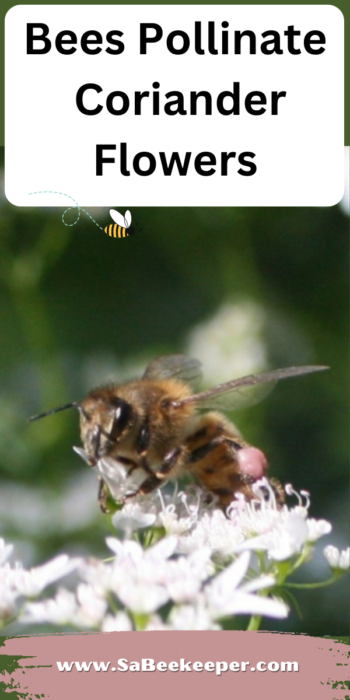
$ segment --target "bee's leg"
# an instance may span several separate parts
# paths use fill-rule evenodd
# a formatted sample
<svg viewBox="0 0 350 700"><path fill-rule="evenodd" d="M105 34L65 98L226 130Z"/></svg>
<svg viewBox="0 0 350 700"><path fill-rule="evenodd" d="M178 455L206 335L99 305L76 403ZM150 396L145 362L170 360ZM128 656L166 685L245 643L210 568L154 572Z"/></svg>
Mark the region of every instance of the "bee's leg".
<svg viewBox="0 0 350 700"><path fill-rule="evenodd" d="M152 492L163 483L165 482L160 478L153 474L147 477L136 491L129 494L126 494L123 498L123 504L127 500L134 497L138 495L145 495Z"/></svg>
<svg viewBox="0 0 350 700"><path fill-rule="evenodd" d="M135 461L128 458L120 457L118 455L118 461L122 464L129 468L127 473L127 477L128 477L132 474L134 470L138 468L139 466Z"/></svg>
<svg viewBox="0 0 350 700"><path fill-rule="evenodd" d="M145 472L151 476L154 474L150 466L147 456L147 450L149 446L151 436L150 431L148 420L146 419L142 425L136 443L136 450L139 457L139 466L143 468Z"/></svg>
<svg viewBox="0 0 350 700"><path fill-rule="evenodd" d="M136 496L140 494L143 495L150 493L163 484L165 479L169 473L171 471L176 467L183 456L184 451L182 447L177 447L170 451L165 457L162 464L158 468L156 472L152 472L141 484L139 488L135 492L128 494L123 498L124 502L128 499Z"/></svg>
<svg viewBox="0 0 350 700"><path fill-rule="evenodd" d="M102 427L99 425L94 431L94 433L92 437L91 442L94 452L94 459L96 463L98 461L100 445L101 441Z"/></svg>
<svg viewBox="0 0 350 700"><path fill-rule="evenodd" d="M285 502L285 493L282 485L279 481L279 480L273 477L269 479L269 483L272 487L274 491L275 494L278 507L281 508Z"/></svg>
<svg viewBox="0 0 350 700"><path fill-rule="evenodd" d="M102 477L98 477L99 482L98 491L98 502L100 506L101 511L104 513L109 513L109 510L107 506L108 490L108 488L105 482Z"/></svg>
<svg viewBox="0 0 350 700"><path fill-rule="evenodd" d="M155 473L161 480L165 478L176 466L178 466L180 461L182 461L184 453L184 449L181 447L176 447L169 452L165 457L162 463Z"/></svg>

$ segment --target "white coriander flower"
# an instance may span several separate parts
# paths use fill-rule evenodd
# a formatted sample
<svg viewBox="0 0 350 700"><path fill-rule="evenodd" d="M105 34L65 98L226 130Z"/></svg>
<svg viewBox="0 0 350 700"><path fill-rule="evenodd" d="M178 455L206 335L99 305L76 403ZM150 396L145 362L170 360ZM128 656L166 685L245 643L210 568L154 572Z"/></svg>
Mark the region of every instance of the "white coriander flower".
<svg viewBox="0 0 350 700"><path fill-rule="evenodd" d="M326 558L331 569L344 571L350 568L350 548L340 551L335 547L329 544L324 550L324 554Z"/></svg>
<svg viewBox="0 0 350 700"><path fill-rule="evenodd" d="M267 615L272 617L281 618L288 617L288 608L283 602L253 594L253 591L271 587L276 582L272 576L260 577L251 582L245 587L238 588L246 573L250 562L250 552L244 552L239 558L211 581L204 589L204 597L212 619L216 620L234 614Z"/></svg>
<svg viewBox="0 0 350 700"><path fill-rule="evenodd" d="M80 583L77 588L76 595L78 605L74 617L74 625L78 627L95 627L93 628L99 627L107 611L108 603L104 596L99 593L96 588L88 584Z"/></svg>
<svg viewBox="0 0 350 700"><path fill-rule="evenodd" d="M101 626L101 632L128 631L133 631L133 625L131 620L128 614L123 611L119 611L115 616L107 615L104 619Z"/></svg>
<svg viewBox="0 0 350 700"><path fill-rule="evenodd" d="M165 587L161 585L144 583L139 580L131 580L122 582L118 587L117 592L118 597L128 610L138 614L148 614L154 612L168 602L169 598L169 594Z"/></svg>
<svg viewBox="0 0 350 700"><path fill-rule="evenodd" d="M0 538L0 566L2 566L7 560L10 556L13 550L13 545L9 544L6 544L4 539Z"/></svg>
<svg viewBox="0 0 350 700"><path fill-rule="evenodd" d="M270 531L276 525L280 522L281 516L281 510L278 506L276 499L275 493L273 489L266 478L262 478L252 485L252 489L255 495L254 499L247 501L242 494L238 494L227 510L227 516L234 524L242 530L244 537L249 538L255 536L262 535Z"/></svg>
<svg viewBox="0 0 350 700"><path fill-rule="evenodd" d="M218 624L214 622L210 614L203 601L198 600L195 604L189 605L183 605L172 609L169 616L168 624L172 630L200 631L209 630L220 630L221 628Z"/></svg>
<svg viewBox="0 0 350 700"><path fill-rule="evenodd" d="M235 552L238 545L243 541L243 534L240 528L227 518L221 510L216 509L208 513L204 513L192 531L179 538L178 551L183 552L190 552L199 547L208 547L216 559L220 559L224 560Z"/></svg>
<svg viewBox="0 0 350 700"><path fill-rule="evenodd" d="M117 561L126 560L136 563L143 561L146 562L148 561L161 562L170 557L175 551L177 543L177 536L169 536L164 538L148 549L144 551L139 543L127 540L122 542L116 538L110 537L106 538L107 546L118 556Z"/></svg>
<svg viewBox="0 0 350 700"><path fill-rule="evenodd" d="M105 458L99 460L97 466L98 472L106 483L114 499L118 502L122 501L125 496L136 492L146 477L144 470L137 468L130 472L130 468L125 467L124 465L114 459L105 457Z"/></svg>
<svg viewBox="0 0 350 700"><path fill-rule="evenodd" d="M4 623L16 615L16 604L17 594L13 591L6 585L0 581L0 622Z"/></svg>
<svg viewBox="0 0 350 700"><path fill-rule="evenodd" d="M177 539L174 535L164 538L145 552L138 543L126 540L121 542L114 538L107 538L107 544L117 555L113 563L110 584L111 590L124 605L127 609L137 613L153 613L163 605L170 600L176 602L193 600L199 592L203 583L214 571L211 561L211 549L203 548L186 557L170 558L174 555L177 545Z"/></svg>
<svg viewBox="0 0 350 700"><path fill-rule="evenodd" d="M267 551L268 557L279 562L288 559L301 552L308 539L308 530L306 522L304 518L301 514L291 512L287 512L281 520L269 531L262 535L248 539L236 549L242 551L247 549L257 551Z"/></svg>
<svg viewBox="0 0 350 700"><path fill-rule="evenodd" d="M100 597L92 587L82 583L78 585L76 594L64 589L59 589L54 599L47 599L40 601L26 604L20 620L25 623L49 623L57 625L71 625L79 629L92 628L99 628L102 622L107 609L107 602L104 598Z"/></svg>
<svg viewBox="0 0 350 700"><path fill-rule="evenodd" d="M322 520L308 519L306 522L308 530L308 541L312 543L321 537L326 535L330 533L332 529L332 525L328 521L321 519Z"/></svg>
<svg viewBox="0 0 350 700"><path fill-rule="evenodd" d="M46 599L39 602L27 603L24 608L24 611L19 620L25 623L50 623L60 625L72 623L75 617L77 608L77 604L75 594L65 589L59 589L54 599Z"/></svg>
<svg viewBox="0 0 350 700"><path fill-rule="evenodd" d="M103 631L131 631L140 624L144 630L221 630L221 619L237 614L283 618L288 615L288 607L281 600L274 598L276 562L292 560L300 566L313 551L312 543L331 531L330 522L308 518L310 503L309 494L304 491L296 492L290 484L286 486L286 494L294 499L294 505L278 504L274 488L265 477L253 484L254 499L248 501L239 492L225 514L202 488L191 486L179 492L176 486L173 492L156 490L150 494L130 499L113 517L113 525L124 534L122 541L116 537L107 537L106 542L113 555L105 561L94 559L70 559L65 553L40 566L27 570L19 564L13 566L7 561L13 548L0 539L0 623L17 617L22 623L70 625L78 629L91 629ZM115 499L119 500L133 492L145 477L145 473L138 469L131 472L113 459L102 459L97 469L106 481ZM40 595L44 588L74 571L81 578L73 592L63 588L57 591L55 597L33 602L27 599ZM330 545L323 551L331 567L337 574L350 568L350 548L341 552ZM264 574L260 575L261 557L253 557L252 552L264 552ZM159 538L153 546L142 546L136 538L147 543ZM288 567L278 566L279 573L288 576ZM144 538L136 533L141 529L149 529ZM78 449L82 457L86 458L85 451Z"/></svg>
<svg viewBox="0 0 350 700"><path fill-rule="evenodd" d="M116 460L109 457L104 457L98 461L96 468L98 473L106 483L112 495L116 502L121 502L125 496L136 492L146 477L145 471L140 468L132 470ZM73 447L73 450L86 462L91 466L85 450L79 447Z"/></svg>
<svg viewBox="0 0 350 700"><path fill-rule="evenodd" d="M76 570L81 560L77 559L70 559L67 554L63 554L54 558L48 562L41 566L35 567L29 570L25 570L19 566L10 570L9 575L13 588L20 594L29 598L38 596L48 585L60 579Z"/></svg>
<svg viewBox="0 0 350 700"><path fill-rule="evenodd" d="M172 496L164 494L158 489L158 495L161 508L158 514L158 522L165 530L167 534L179 535L190 530L200 517L201 508L203 507L201 503L202 491L197 488L190 487L186 492L178 492L176 487Z"/></svg>
<svg viewBox="0 0 350 700"><path fill-rule="evenodd" d="M176 603L194 600L201 589L203 581L207 579L209 575L214 574L214 567L210 560L211 553L209 548L203 548L185 557L183 556L171 561L167 562L164 572L165 576L164 580L170 599Z"/></svg>
<svg viewBox="0 0 350 700"><path fill-rule="evenodd" d="M107 537L107 544L117 556L112 565L112 570L110 580L110 589L124 605L127 609L135 613L152 613L168 601L170 597L166 584L167 561L175 551L177 539L174 535L163 539L145 551L138 543L128 540L121 542L115 538Z"/></svg>
<svg viewBox="0 0 350 700"><path fill-rule="evenodd" d="M92 586L96 592L98 596L103 596L112 589L113 569L113 562L103 562L90 558L88 562L84 561L79 568L79 573L83 580Z"/></svg>
<svg viewBox="0 0 350 700"><path fill-rule="evenodd" d="M207 533L200 527L195 527L192 531L184 536L179 536L177 548L177 552L182 555L188 555L208 545L207 540Z"/></svg>
<svg viewBox="0 0 350 700"><path fill-rule="evenodd" d="M159 514L159 518L160 523L164 528L167 534L174 534L179 535L191 529L193 524L195 521L192 517L179 518L175 505L170 504Z"/></svg>
<svg viewBox="0 0 350 700"><path fill-rule="evenodd" d="M106 543L109 549L118 557L116 561L129 560L135 564L142 560L144 553L143 549L139 543L131 540L121 541L118 538L110 536L106 538Z"/></svg>
<svg viewBox="0 0 350 700"><path fill-rule="evenodd" d="M10 618L14 618L18 616L20 609L19 599L37 597L49 585L69 574L77 568L80 562L80 559L71 559L65 554L56 557L41 566L35 567L29 570L24 569L19 562L12 566L6 561L12 550L12 545L5 545L4 541L0 539L0 558L2 565L0 565L0 620L5 621Z"/></svg>
<svg viewBox="0 0 350 700"><path fill-rule="evenodd" d="M155 614L154 614L150 616L150 617L145 628L145 631L167 631L171 629L171 627L163 621L159 615Z"/></svg>
<svg viewBox="0 0 350 700"><path fill-rule="evenodd" d="M235 615L242 614L265 616L281 619L287 617L289 612L288 606L282 601L275 598L270 598L243 592L239 590L226 605L222 605L214 608L212 612L214 619Z"/></svg>
<svg viewBox="0 0 350 700"><path fill-rule="evenodd" d="M112 523L116 529L124 531L128 538L134 530L150 527L156 522L156 514L147 512L144 504L134 503L125 503L123 508L115 513L112 519Z"/></svg>
<svg viewBox="0 0 350 700"><path fill-rule="evenodd" d="M301 553L308 544L312 543L320 537L330 532L332 526L326 521L322 520L308 519L308 510L310 503L309 494L302 490L299 495L290 485L286 486L286 494L295 496L298 500L297 506L290 508L285 504L281 507L277 504L274 490L264 477L253 485L256 498L249 502L240 496L230 506L227 511L229 519L241 530L244 536L244 541L237 547L236 552L247 550L260 551L266 551L269 558L276 561L284 561Z"/></svg>

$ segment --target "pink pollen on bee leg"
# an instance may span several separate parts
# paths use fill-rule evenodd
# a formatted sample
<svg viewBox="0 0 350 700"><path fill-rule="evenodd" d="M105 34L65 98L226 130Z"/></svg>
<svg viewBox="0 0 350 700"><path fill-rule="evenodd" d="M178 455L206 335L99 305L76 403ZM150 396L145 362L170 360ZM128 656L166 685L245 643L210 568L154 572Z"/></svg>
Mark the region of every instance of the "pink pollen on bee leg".
<svg viewBox="0 0 350 700"><path fill-rule="evenodd" d="M263 477L267 469L268 465L267 460L263 452L257 448L253 447L246 447L248 448L243 448L238 451L236 456L240 470L245 474L247 474L255 479L259 479Z"/></svg>

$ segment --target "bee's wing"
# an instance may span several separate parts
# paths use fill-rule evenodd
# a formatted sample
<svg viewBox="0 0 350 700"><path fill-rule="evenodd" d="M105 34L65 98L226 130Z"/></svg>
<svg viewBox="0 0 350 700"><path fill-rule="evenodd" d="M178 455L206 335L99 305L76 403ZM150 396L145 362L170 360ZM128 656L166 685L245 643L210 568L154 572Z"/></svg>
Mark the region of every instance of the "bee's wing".
<svg viewBox="0 0 350 700"><path fill-rule="evenodd" d="M125 223L125 228L129 228L131 224L132 218L131 212L128 209L125 213L124 219Z"/></svg>
<svg viewBox="0 0 350 700"><path fill-rule="evenodd" d="M197 360L181 354L174 355L168 355L162 356L154 360L148 365L142 378L149 379L164 379L173 378L178 379L192 386L197 385L202 376L201 363Z"/></svg>
<svg viewBox="0 0 350 700"><path fill-rule="evenodd" d="M124 216L116 210L112 209L109 212L112 219L116 224L122 227L125 227L125 223Z"/></svg>
<svg viewBox="0 0 350 700"><path fill-rule="evenodd" d="M329 368L324 366L300 366L280 369L269 372L253 375L249 375L217 386L194 395L178 402L173 403L177 406L192 403L197 403L199 408L210 408L226 410L232 410L245 407L258 402L264 398L273 388L278 380L324 370Z"/></svg>

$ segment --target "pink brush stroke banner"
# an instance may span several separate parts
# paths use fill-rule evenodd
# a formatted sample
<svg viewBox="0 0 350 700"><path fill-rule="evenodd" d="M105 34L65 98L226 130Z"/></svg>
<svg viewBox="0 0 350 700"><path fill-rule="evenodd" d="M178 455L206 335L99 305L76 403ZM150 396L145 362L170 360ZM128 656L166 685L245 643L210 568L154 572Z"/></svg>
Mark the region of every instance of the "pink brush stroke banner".
<svg viewBox="0 0 350 700"><path fill-rule="evenodd" d="M143 697L172 699L202 697L214 698L219 694L224 698L257 697L261 695L270 698L293 700L297 698L316 698L320 700L346 700L349 696L349 670L350 646L336 640L274 633L225 631L219 632L160 632L147 633L123 632L96 634L58 635L8 638L0 649L0 654L9 658L18 656L13 672L4 671L0 677L7 694L17 690L16 697L32 698L41 696L53 700L71 700L81 696L85 700L95 700L105 697ZM118 659L141 663L142 659L153 659L155 663L164 662L186 663L191 662L191 671L122 671L118 669ZM107 671L96 671L92 665L89 672L72 667L71 671L59 671L57 662L110 662ZM258 671L259 662L276 662L280 664L287 661L298 662L299 671ZM244 670L223 670L219 676L216 672L216 663L221 662L222 670L228 663L237 662L235 669L242 668L242 662L249 662ZM196 662L212 662L213 671L195 671L192 665Z"/></svg>

